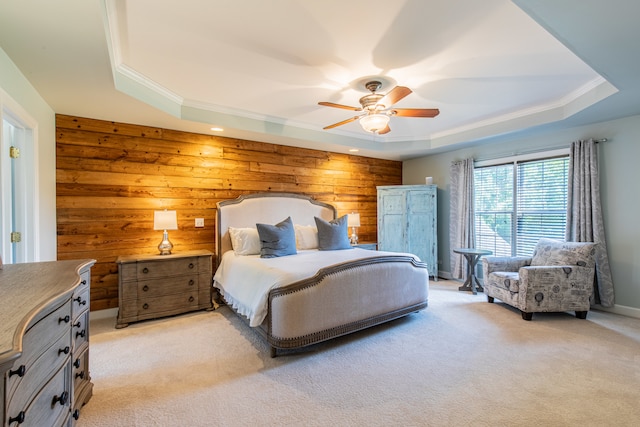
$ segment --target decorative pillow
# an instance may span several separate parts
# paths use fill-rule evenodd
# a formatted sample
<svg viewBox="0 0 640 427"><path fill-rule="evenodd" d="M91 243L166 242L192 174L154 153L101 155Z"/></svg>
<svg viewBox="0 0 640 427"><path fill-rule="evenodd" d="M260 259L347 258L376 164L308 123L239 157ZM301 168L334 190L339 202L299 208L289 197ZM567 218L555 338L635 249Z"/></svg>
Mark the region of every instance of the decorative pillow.
<svg viewBox="0 0 640 427"><path fill-rule="evenodd" d="M270 258L296 254L296 241L293 223L290 217L275 225L261 224L256 224L257 229L260 239L260 254L261 258Z"/></svg>
<svg viewBox="0 0 640 427"><path fill-rule="evenodd" d="M531 266L542 266L575 265L592 268L596 265L594 256L595 250L595 244L590 242L567 242L545 238L540 238L537 244L531 262Z"/></svg>
<svg viewBox="0 0 640 427"><path fill-rule="evenodd" d="M257 228L237 228L229 227L229 231L232 247L236 255L253 255L260 254L260 240Z"/></svg>
<svg viewBox="0 0 640 427"><path fill-rule="evenodd" d="M310 249L318 249L318 231L316 227L310 225L306 226L295 224L294 226L296 238L296 243L297 249L301 250Z"/></svg>
<svg viewBox="0 0 640 427"><path fill-rule="evenodd" d="M316 217L314 217L317 226L318 234L318 250L332 250L351 249L352 247L349 240L348 233L348 218L346 214L344 216L328 222L326 220Z"/></svg>

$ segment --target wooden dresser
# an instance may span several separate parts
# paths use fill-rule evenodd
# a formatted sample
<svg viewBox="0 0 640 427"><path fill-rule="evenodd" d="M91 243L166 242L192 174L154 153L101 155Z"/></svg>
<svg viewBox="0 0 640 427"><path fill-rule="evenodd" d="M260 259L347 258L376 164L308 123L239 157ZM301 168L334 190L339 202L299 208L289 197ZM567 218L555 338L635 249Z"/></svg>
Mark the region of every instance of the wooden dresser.
<svg viewBox="0 0 640 427"><path fill-rule="evenodd" d="M93 386L89 374L89 309L90 269L96 260L69 260L59 261L5 265L0 272L0 368L4 379L0 392L2 426L35 426L42 427L73 426L80 415L80 409L91 398Z"/></svg>
<svg viewBox="0 0 640 427"><path fill-rule="evenodd" d="M166 255L120 256L117 261L119 268L119 307L116 328L126 327L131 322L168 316L212 307L212 277L213 261L211 252L203 250L199 251L189 251Z"/></svg>

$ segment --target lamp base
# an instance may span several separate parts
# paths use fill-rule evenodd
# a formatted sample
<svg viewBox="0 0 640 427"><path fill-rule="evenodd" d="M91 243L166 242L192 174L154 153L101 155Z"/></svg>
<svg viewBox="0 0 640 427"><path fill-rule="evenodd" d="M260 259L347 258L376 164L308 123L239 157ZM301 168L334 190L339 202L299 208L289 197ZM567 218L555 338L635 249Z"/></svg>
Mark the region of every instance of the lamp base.
<svg viewBox="0 0 640 427"><path fill-rule="evenodd" d="M352 227L352 233L350 237L350 242L353 246L354 245L358 244L358 237L356 233L356 228L354 227Z"/></svg>
<svg viewBox="0 0 640 427"><path fill-rule="evenodd" d="M165 230L163 234L163 239L159 245L158 246L159 252L160 250L160 255L170 255L173 248L173 244L169 241L168 236L168 232Z"/></svg>

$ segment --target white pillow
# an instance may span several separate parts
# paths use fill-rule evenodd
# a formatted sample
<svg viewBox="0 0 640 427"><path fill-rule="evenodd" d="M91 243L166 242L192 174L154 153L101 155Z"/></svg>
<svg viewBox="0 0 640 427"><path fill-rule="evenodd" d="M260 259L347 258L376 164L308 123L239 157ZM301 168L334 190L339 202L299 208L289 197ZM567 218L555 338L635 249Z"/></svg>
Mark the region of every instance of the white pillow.
<svg viewBox="0 0 640 427"><path fill-rule="evenodd" d="M237 228L229 227L229 231L232 247L236 255L253 255L260 254L260 240L257 228Z"/></svg>
<svg viewBox="0 0 640 427"><path fill-rule="evenodd" d="M306 226L298 225L294 225L296 240L296 245L299 250L312 249L318 249L318 232L316 227L310 225Z"/></svg>

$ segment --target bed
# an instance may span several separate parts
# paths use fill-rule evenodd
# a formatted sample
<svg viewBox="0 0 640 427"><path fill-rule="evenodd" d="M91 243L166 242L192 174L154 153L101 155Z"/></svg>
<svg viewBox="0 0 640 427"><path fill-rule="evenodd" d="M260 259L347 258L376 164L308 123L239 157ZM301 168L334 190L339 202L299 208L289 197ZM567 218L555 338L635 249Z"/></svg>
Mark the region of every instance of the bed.
<svg viewBox="0 0 640 427"><path fill-rule="evenodd" d="M221 300L234 310L248 325L265 338L270 348L271 357L276 357L279 350L300 348L396 319L428 307L428 268L414 255L410 254L374 251L356 248L333 250L336 243L331 240L327 247L327 223L332 233L346 226L344 217L338 219L336 210L333 206L302 195L283 193L259 193L217 203L216 239L217 243L217 270L212 283ZM271 256L264 233L271 232L280 233L281 227L290 235L292 224L295 230L295 249L292 254ZM255 243L256 229L261 233L259 243Z"/></svg>

